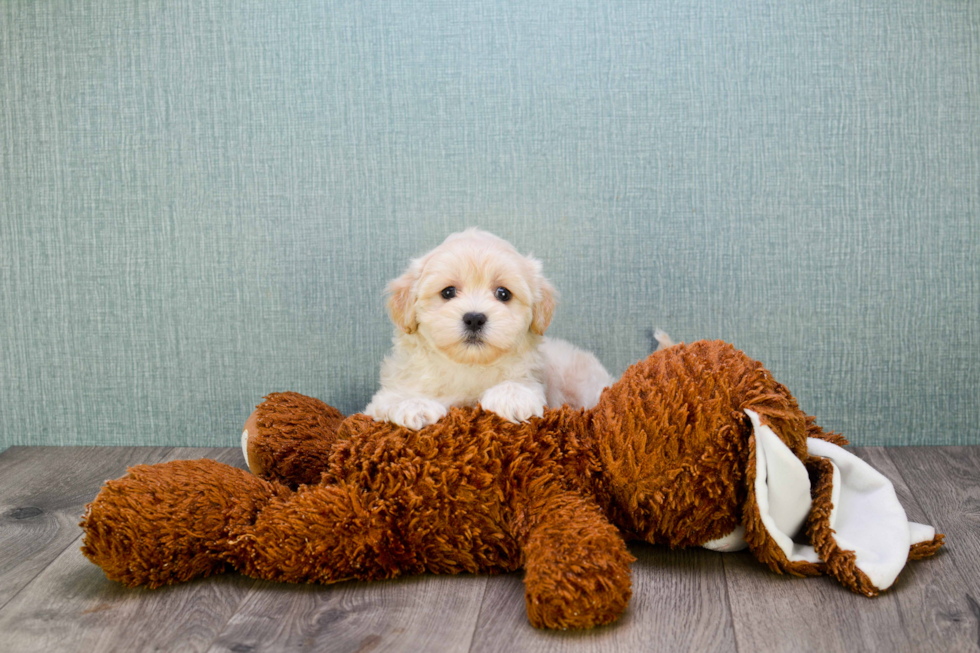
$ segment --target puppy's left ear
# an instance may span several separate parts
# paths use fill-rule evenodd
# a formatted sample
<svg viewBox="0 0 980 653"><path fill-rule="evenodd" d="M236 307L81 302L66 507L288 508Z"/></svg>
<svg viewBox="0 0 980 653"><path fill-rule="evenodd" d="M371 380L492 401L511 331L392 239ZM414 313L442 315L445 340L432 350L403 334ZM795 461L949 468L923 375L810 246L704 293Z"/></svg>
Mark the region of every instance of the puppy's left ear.
<svg viewBox="0 0 980 653"><path fill-rule="evenodd" d="M549 326L558 301L558 293L552 284L543 276L541 263L534 259L530 259L532 266L533 287L534 297L532 307L532 315L531 330L538 335L543 335Z"/></svg>

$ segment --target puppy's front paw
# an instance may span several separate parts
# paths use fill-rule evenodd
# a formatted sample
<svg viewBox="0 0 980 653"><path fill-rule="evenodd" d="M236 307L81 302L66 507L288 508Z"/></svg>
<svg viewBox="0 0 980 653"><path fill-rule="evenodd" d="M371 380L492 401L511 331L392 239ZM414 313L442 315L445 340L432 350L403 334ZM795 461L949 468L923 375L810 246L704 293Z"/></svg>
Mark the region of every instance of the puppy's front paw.
<svg viewBox="0 0 980 653"><path fill-rule="evenodd" d="M417 430L434 423L447 414L447 410L444 405L434 400L423 398L414 398L404 400L389 408L387 418L391 422L410 429Z"/></svg>
<svg viewBox="0 0 980 653"><path fill-rule="evenodd" d="M512 422L521 422L529 420L533 416L542 416L546 400L544 388L541 384L530 385L512 381L507 381L492 387L485 391L479 401L484 410L491 411Z"/></svg>

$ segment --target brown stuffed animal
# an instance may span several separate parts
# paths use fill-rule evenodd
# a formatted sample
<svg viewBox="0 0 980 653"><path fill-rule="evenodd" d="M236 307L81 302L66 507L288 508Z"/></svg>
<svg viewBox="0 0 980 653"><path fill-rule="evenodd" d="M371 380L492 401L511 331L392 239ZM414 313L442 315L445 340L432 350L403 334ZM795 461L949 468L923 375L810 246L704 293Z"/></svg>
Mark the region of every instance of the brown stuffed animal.
<svg viewBox="0 0 980 653"><path fill-rule="evenodd" d="M271 394L249 419L244 436L250 473L209 460L181 461L132 467L126 477L106 484L84 515L84 553L111 578L130 586L158 586L231 570L267 580L332 583L349 579L368 580L423 573L493 573L524 568L528 616L534 627L586 628L614 621L626 608L631 593L627 539L729 551L745 546L773 570L797 575L832 574L850 589L871 596L890 585L909 557L931 556L943 541L930 527L908 523L889 481L840 447L842 437L823 432L761 365L723 342L699 342L658 352L631 367L592 410L547 410L544 417L516 425L478 409L454 409L438 423L416 432L356 414L347 418L322 402L293 393Z"/></svg>

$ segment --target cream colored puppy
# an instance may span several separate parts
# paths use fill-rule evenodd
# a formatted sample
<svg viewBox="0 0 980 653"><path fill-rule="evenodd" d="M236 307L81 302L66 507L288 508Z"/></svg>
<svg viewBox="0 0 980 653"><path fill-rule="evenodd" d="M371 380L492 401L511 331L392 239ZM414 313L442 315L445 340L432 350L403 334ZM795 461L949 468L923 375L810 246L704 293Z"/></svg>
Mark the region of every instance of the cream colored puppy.
<svg viewBox="0 0 980 653"><path fill-rule="evenodd" d="M420 258L412 260L406 272L388 285L388 308L397 327L393 350L381 365L381 387L364 411L375 419L389 421L416 430L439 420L451 406L480 406L516 423L542 414L545 406L557 407L567 403L575 407L595 406L603 389L614 381L595 356L560 340L543 338L556 306L557 292L543 275L540 261L520 255L511 244L489 233L474 228L449 236L441 245Z"/></svg>

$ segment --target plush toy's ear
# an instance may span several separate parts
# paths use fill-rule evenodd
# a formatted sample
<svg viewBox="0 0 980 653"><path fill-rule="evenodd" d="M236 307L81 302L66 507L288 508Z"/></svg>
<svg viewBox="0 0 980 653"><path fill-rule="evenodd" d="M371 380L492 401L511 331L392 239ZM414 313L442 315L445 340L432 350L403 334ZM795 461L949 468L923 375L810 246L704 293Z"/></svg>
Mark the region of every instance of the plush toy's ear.
<svg viewBox="0 0 980 653"><path fill-rule="evenodd" d="M943 537L931 526L909 521L891 482L884 476L857 456L830 442L808 437L809 468L814 479L814 507L807 526L807 534L821 559L827 563L828 571L852 591L873 596L891 586L909 559L931 555L942 545Z"/></svg>
<svg viewBox="0 0 980 653"><path fill-rule="evenodd" d="M533 298L531 330L538 335L543 335L549 326L557 304L558 294L555 288L543 275L541 261L528 257L532 267Z"/></svg>
<svg viewBox="0 0 980 653"><path fill-rule="evenodd" d="M417 289L425 261L424 257L412 260L407 270L399 277L389 282L386 290L388 294L388 307L393 322L403 331L410 334L415 332L418 327L415 311L415 304L417 297Z"/></svg>
<svg viewBox="0 0 980 653"><path fill-rule="evenodd" d="M797 575L831 574L852 591L873 597L891 586L908 560L932 555L942 544L943 537L930 526L909 522L890 481L861 459L833 443L813 437L807 438L807 465L797 457L754 410L746 410L753 427L747 479L749 487L743 528L725 537L705 544L707 548L722 551L737 550L747 543L757 557L775 570ZM809 545L793 541L803 534L804 526Z"/></svg>

